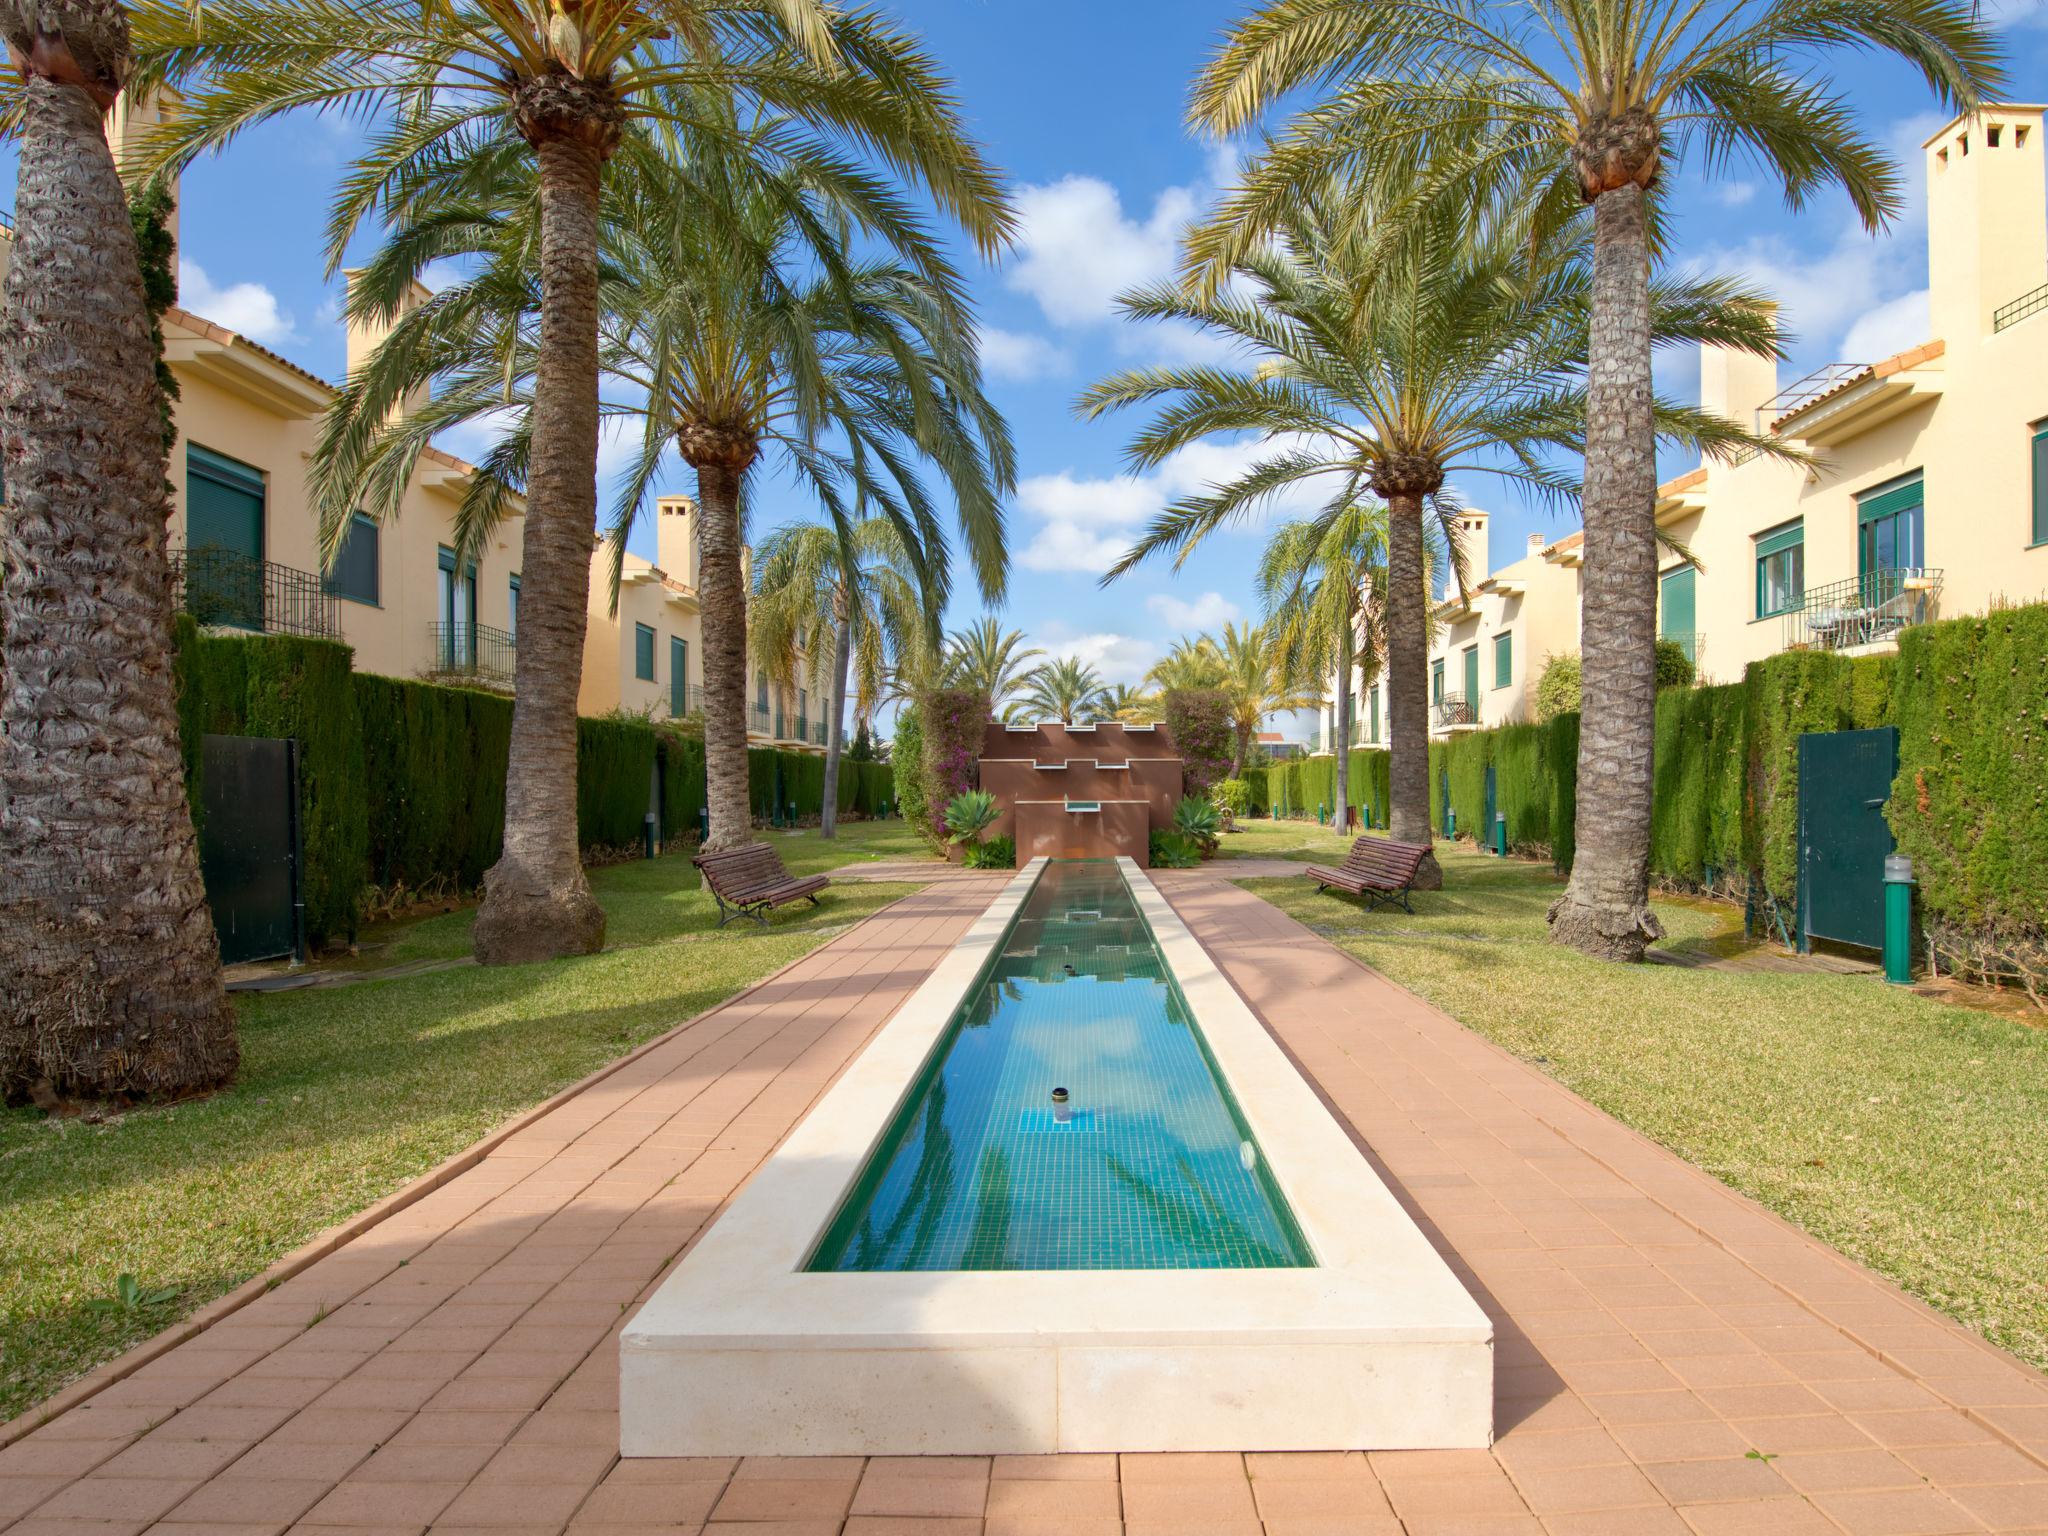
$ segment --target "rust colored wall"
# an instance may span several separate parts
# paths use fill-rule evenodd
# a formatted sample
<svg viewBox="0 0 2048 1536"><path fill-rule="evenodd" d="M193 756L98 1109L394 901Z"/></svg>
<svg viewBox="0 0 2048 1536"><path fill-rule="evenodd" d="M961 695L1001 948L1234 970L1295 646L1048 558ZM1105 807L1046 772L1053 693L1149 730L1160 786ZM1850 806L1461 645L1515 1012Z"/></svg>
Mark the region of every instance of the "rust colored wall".
<svg viewBox="0 0 2048 1536"><path fill-rule="evenodd" d="M1145 804L1139 801L1104 802L1096 813L1067 812L1063 801L1023 801L1014 808L1019 866L1034 857L1069 858L1105 858L1126 854L1143 867L1148 866L1151 823Z"/></svg>
<svg viewBox="0 0 2048 1536"><path fill-rule="evenodd" d="M986 730L982 756L986 758L1027 758L1044 764L1083 758L1116 763L1133 758L1178 758L1169 730L1162 724L1147 730L1129 730L1120 722L1104 722L1079 731L1062 723L1038 725L1030 732L1010 730L999 722L991 722Z"/></svg>
<svg viewBox="0 0 2048 1536"><path fill-rule="evenodd" d="M1013 806L1025 800L1096 800L1104 802L1139 801L1146 809L1150 827L1168 827L1181 789L1182 767L1179 759L1133 759L1127 768L1103 768L1090 761L1078 761L1065 768L1040 767L1029 761L984 758L980 766L980 787L995 795L1002 812L990 835L1015 835Z"/></svg>

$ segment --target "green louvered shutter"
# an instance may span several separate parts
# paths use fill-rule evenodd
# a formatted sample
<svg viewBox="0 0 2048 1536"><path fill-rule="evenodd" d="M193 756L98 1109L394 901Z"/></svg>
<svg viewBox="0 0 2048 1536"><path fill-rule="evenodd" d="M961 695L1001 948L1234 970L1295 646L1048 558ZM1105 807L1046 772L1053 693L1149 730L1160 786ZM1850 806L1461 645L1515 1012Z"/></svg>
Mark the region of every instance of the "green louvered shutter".
<svg viewBox="0 0 2048 1536"><path fill-rule="evenodd" d="M2048 422L2037 424L2032 443L2032 518L2031 539L2034 544L2048 543Z"/></svg>

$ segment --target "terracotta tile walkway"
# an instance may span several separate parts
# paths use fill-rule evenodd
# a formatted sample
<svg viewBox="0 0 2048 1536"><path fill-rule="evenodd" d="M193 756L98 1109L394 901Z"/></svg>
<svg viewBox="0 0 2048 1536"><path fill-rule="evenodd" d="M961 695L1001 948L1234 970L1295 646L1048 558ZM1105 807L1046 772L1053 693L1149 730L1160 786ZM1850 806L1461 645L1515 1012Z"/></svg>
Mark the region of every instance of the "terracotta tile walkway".
<svg viewBox="0 0 2048 1536"><path fill-rule="evenodd" d="M1499 1440L1493 1451L1386 1454L626 1462L615 1458L615 1334L619 1321L964 927L988 890L950 881L888 910L526 1128L476 1167L180 1348L0 1453L0 1528L10 1536L271 1536L283 1532L765 1536L1335 1536L1339 1533L1621 1533L1625 1536L2048 1530L2048 1383L1613 1122L1211 873L1186 873L1160 883L1369 1149L1498 1324Z"/></svg>

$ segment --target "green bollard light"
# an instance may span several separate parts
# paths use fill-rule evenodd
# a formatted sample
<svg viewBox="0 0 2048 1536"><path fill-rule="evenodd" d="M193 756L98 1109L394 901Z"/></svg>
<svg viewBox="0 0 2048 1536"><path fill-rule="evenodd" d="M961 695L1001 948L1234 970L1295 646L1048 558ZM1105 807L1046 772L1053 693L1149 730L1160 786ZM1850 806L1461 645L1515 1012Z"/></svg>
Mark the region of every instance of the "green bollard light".
<svg viewBox="0 0 2048 1536"><path fill-rule="evenodd" d="M1911 984L1911 919L1913 879L1911 856L1895 853L1886 856L1884 864L1885 898L1885 917L1883 954L1885 979L1890 984L1907 985Z"/></svg>
<svg viewBox="0 0 2048 1536"><path fill-rule="evenodd" d="M1494 837L1496 855L1504 859L1508 852L1507 824L1504 813L1497 813L1495 818Z"/></svg>

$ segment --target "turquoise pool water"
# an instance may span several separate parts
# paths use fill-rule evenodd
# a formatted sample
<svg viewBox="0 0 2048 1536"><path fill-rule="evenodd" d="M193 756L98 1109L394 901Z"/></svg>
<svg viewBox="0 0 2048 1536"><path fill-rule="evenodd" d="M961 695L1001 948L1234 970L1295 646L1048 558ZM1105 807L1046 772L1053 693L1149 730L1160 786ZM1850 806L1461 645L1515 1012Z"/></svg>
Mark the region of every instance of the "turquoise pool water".
<svg viewBox="0 0 2048 1536"><path fill-rule="evenodd" d="M1057 861L1049 864L1024 903L991 969L964 1003L807 1264L812 1271L861 1271L1312 1267L1314 1260L1113 861ZM1068 1090L1064 1107L1053 1102L1055 1088Z"/></svg>

